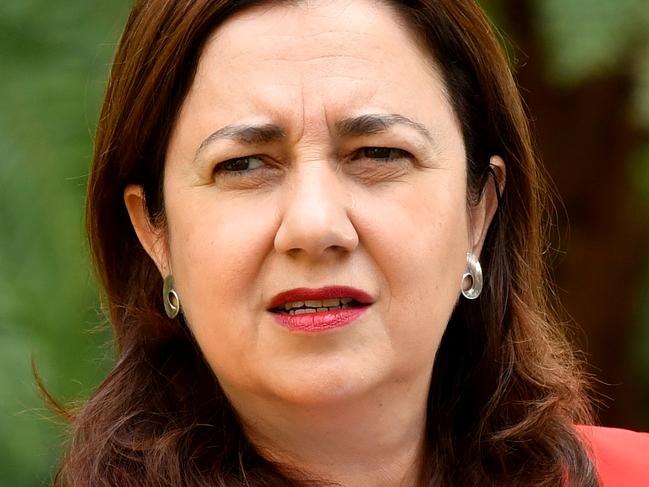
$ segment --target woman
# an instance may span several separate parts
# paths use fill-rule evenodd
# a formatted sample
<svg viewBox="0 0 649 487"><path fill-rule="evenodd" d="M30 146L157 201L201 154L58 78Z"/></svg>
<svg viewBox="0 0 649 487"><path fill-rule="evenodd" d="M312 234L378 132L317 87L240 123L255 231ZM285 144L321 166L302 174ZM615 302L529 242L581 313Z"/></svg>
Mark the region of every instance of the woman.
<svg viewBox="0 0 649 487"><path fill-rule="evenodd" d="M68 485L225 486L335 485L348 486L558 486L630 485L640 480L643 466L605 451L615 433L636 452L649 443L645 435L574 426L591 421L579 368L552 319L542 259L545 185L532 151L527 123L509 68L484 14L472 0L415 1L325 0L281 2L139 0L134 7L118 51L99 124L87 205L90 240L115 331L119 355L114 369L73 420L74 436L58 480Z"/></svg>

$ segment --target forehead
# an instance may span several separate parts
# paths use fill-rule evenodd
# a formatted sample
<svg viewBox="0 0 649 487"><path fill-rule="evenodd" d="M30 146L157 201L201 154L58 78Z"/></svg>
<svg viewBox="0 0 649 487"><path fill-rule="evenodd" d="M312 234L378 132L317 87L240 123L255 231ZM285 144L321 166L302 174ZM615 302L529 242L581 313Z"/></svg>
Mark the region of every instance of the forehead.
<svg viewBox="0 0 649 487"><path fill-rule="evenodd" d="M271 2L241 11L230 18L214 33L213 37L221 46L232 50L231 54L235 55L244 54L261 50L269 53L289 47L293 47L296 41L309 51L292 51L286 59L307 61L318 54L329 55L332 48L336 52L345 52L360 43L366 48L372 48L379 54L384 51L391 52L396 47L400 54L405 50L415 50L417 55L421 55L416 38L406 25L405 21L392 6L377 0L315 0L300 2Z"/></svg>
<svg viewBox="0 0 649 487"><path fill-rule="evenodd" d="M374 0L312 0L259 6L242 11L225 21L211 36L204 48L191 89L181 111L181 120L191 110L193 120L202 117L207 119L213 130L224 124L259 121L292 124L299 117L302 130L315 123L334 125L335 120L369 110L376 112L399 113L425 123L438 124L444 119L451 124L454 115L446 99L444 83L431 54L424 49L396 11L382 2Z"/></svg>

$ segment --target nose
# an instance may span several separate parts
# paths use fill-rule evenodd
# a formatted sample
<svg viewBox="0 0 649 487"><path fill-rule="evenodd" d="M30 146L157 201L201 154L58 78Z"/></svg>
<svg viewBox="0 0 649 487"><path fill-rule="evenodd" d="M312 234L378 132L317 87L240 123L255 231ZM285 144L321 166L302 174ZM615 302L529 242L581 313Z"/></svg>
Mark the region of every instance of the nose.
<svg viewBox="0 0 649 487"><path fill-rule="evenodd" d="M326 254L349 253L357 247L359 241L357 232L349 216L351 196L333 167L324 162L311 164L307 167L296 168L294 173L289 177L283 194L281 223L275 236L274 247L277 252L295 256L303 255L313 259L320 259Z"/></svg>

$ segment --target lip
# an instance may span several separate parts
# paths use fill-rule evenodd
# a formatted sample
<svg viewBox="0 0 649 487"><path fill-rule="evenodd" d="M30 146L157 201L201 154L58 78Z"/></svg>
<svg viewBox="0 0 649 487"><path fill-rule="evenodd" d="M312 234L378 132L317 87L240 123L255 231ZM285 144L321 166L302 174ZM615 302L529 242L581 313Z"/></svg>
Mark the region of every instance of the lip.
<svg viewBox="0 0 649 487"><path fill-rule="evenodd" d="M373 304L374 300L369 294L356 288L345 286L331 286L316 289L310 288L298 288L282 292L273 297L269 305L268 310L280 307L290 302L313 300L323 300L328 299L350 297L355 300L364 305L369 305Z"/></svg>
<svg viewBox="0 0 649 487"><path fill-rule="evenodd" d="M364 306L359 307L304 314L294 315L270 312L277 324L294 331L313 332L319 332L347 326L355 321L368 310L369 306L374 303L374 299L368 293L352 287L342 286L331 286L316 289L308 288L298 288L279 293L271 300L268 311L282 306L289 302L313 300L323 300L337 298L350 297Z"/></svg>

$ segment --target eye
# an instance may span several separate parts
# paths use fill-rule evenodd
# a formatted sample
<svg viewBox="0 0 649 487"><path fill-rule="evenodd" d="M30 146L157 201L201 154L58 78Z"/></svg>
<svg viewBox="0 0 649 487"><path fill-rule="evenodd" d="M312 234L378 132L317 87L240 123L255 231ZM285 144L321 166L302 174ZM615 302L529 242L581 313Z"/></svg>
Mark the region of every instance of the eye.
<svg viewBox="0 0 649 487"><path fill-rule="evenodd" d="M215 172L243 172L250 171L261 168L265 165L264 161L260 157L254 156L248 156L228 160L216 165Z"/></svg>
<svg viewBox="0 0 649 487"><path fill-rule="evenodd" d="M404 159L404 158L409 159L412 157L409 153L401 149L386 147L364 147L358 151L355 158L362 158L383 161L388 161Z"/></svg>

